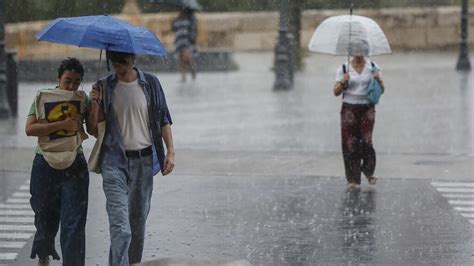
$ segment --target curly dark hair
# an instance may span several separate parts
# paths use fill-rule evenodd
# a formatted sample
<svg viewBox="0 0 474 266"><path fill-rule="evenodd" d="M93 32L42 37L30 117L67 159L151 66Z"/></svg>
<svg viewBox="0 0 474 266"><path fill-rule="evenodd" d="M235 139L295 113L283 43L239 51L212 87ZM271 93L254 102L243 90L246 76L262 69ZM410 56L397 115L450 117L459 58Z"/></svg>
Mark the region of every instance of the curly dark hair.
<svg viewBox="0 0 474 266"><path fill-rule="evenodd" d="M81 80L83 79L84 73L84 69L80 61L77 59L73 57L68 57L62 61L58 69L58 79L59 77L60 79L64 72L69 70L70 71L78 73L81 75Z"/></svg>

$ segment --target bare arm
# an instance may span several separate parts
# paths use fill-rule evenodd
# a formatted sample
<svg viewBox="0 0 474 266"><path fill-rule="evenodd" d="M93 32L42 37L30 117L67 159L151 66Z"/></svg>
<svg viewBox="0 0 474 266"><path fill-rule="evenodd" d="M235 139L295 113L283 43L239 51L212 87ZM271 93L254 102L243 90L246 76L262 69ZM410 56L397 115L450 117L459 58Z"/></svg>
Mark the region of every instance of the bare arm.
<svg viewBox="0 0 474 266"><path fill-rule="evenodd" d="M26 122L25 131L27 136L46 136L59 130L76 131L80 128L80 119L78 115L73 117L69 117L64 120L55 122L39 121L37 120L35 115L29 115Z"/></svg>
<svg viewBox="0 0 474 266"><path fill-rule="evenodd" d="M163 139L165 143L167 152L164 164L164 169L162 173L164 175L171 173L175 165L174 160L175 153L174 148L172 134L172 132L170 124L161 127L162 135Z"/></svg>

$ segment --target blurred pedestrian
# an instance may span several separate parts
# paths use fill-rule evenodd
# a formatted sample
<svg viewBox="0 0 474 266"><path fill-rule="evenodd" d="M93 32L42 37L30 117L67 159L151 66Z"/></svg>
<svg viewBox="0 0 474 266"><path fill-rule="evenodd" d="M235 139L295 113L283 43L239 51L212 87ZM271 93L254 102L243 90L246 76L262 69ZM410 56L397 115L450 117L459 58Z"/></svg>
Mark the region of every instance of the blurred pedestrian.
<svg viewBox="0 0 474 266"><path fill-rule="evenodd" d="M183 8L179 13L178 17L175 18L172 23L172 29L175 34L175 39L174 41L176 52L178 55L178 69L182 76L182 81L185 82L186 80L186 73L188 70L191 74L193 81L196 76L196 68L194 58L196 51L197 25L197 19L194 14L194 10L190 8Z"/></svg>
<svg viewBox="0 0 474 266"><path fill-rule="evenodd" d="M345 64L338 68L336 76L336 82L333 89L336 97L342 94L341 125L341 135L342 149L348 188L354 187L361 184L361 172L365 175L369 184L375 185L378 179L374 175L376 164L376 155L372 141L372 135L374 127L375 117L375 106L369 103L367 96L370 81L374 78L378 80L381 84L383 93L384 87L380 68L374 63L377 70L372 74L372 63L367 57L369 49L367 42L363 41L353 42L350 53L351 57L349 64Z"/></svg>
<svg viewBox="0 0 474 266"><path fill-rule="evenodd" d="M35 215L35 223L36 231L32 245L31 258L39 257L39 265L49 265L51 255L54 260L61 259L55 249L55 239L60 224L61 230L60 242L63 260L62 265L85 265L85 228L88 204L88 198L89 176L87 164L82 151L81 142L88 136L83 132L82 125L85 120L90 104L86 94L78 89L83 79L84 69L80 62L74 58L66 58L59 67L57 78L58 84L54 89L40 90L31 106L26 123L25 131L28 136L37 136L38 140L31 172L30 189L31 197L30 202ZM60 99L66 97L66 101Z"/></svg>
<svg viewBox="0 0 474 266"><path fill-rule="evenodd" d="M106 128L101 150L99 163L103 182L103 188L106 198L106 208L109 219L109 226L111 242L109 254L109 266L118 266L141 262L145 236L145 227L150 208L153 185L153 176L161 170L163 175L171 173L174 167L174 151L171 128L172 120L166 102L165 96L158 78L154 75L143 72L134 66L136 55L128 53L106 51L106 57L111 62L115 73L108 76L94 85L91 94L92 105L89 119L91 124L91 131L96 137L98 132L98 122L105 120ZM163 140L166 146L166 157L163 145Z"/></svg>

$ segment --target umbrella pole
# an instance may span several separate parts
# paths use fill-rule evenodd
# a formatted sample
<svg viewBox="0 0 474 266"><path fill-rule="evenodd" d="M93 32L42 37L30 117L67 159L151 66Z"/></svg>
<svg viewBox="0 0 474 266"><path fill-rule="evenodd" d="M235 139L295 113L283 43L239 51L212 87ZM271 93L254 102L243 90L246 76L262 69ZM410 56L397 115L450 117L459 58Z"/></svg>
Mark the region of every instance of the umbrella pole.
<svg viewBox="0 0 474 266"><path fill-rule="evenodd" d="M100 76L101 69L102 55L103 51L101 48L99 58L98 68L96 81L97 80L99 80Z"/></svg>
<svg viewBox="0 0 474 266"><path fill-rule="evenodd" d="M353 3L351 3L350 10L350 19L349 32L349 36L348 51L347 62L348 66L347 69L347 73L349 73L350 62L350 58L351 42L351 35L352 21L353 7Z"/></svg>

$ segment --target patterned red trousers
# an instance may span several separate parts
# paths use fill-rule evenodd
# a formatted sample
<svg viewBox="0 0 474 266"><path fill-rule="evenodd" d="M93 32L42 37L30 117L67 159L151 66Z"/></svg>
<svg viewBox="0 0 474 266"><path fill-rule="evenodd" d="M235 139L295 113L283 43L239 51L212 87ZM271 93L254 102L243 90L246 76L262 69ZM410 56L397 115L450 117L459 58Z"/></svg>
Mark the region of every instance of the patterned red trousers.
<svg viewBox="0 0 474 266"><path fill-rule="evenodd" d="M341 110L341 138L343 155L346 177L349 182L361 183L361 172L367 177L374 175L376 163L376 155L372 143L372 135L375 119L375 109L373 105L356 105L344 103Z"/></svg>

